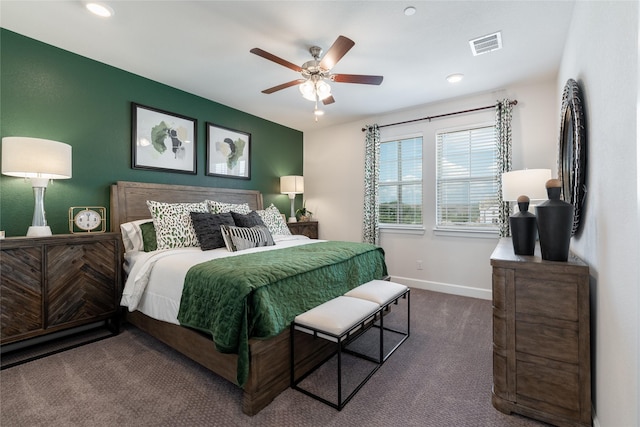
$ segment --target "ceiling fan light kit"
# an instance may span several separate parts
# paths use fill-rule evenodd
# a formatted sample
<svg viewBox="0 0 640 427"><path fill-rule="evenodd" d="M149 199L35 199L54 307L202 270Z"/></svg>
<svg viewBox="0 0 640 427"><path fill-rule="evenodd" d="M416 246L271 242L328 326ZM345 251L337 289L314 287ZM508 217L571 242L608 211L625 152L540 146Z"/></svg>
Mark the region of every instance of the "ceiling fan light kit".
<svg viewBox="0 0 640 427"><path fill-rule="evenodd" d="M294 80L263 90L262 93L269 94L298 84L300 92L304 98L316 103L314 113L316 117L325 113L321 110L318 110L317 105L318 101L322 101L325 106L335 102L331 92L331 87L325 80L341 83L352 83L378 85L382 84L383 76L343 74L332 74L331 70L340 59L356 44L345 36L339 36L321 60L322 50L319 46L312 46L309 51L313 59L304 63L301 67L258 48L252 48L250 52L300 73L302 78Z"/></svg>
<svg viewBox="0 0 640 427"><path fill-rule="evenodd" d="M331 96L331 89L330 85L323 81L318 79L317 76L314 76L298 86L301 93L304 98L311 101L324 100L330 96Z"/></svg>

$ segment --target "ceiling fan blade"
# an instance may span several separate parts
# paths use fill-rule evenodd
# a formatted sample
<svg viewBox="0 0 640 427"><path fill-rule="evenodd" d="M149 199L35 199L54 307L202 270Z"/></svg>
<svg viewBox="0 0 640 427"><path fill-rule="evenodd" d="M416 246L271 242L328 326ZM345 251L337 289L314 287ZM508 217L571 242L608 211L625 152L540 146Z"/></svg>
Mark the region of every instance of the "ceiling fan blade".
<svg viewBox="0 0 640 427"><path fill-rule="evenodd" d="M297 80L290 81L286 83L281 84L277 86L272 87L268 89L263 90L262 93L269 94L273 93L280 90L293 86L303 83L307 80L304 79L295 79Z"/></svg>
<svg viewBox="0 0 640 427"><path fill-rule="evenodd" d="M383 80L383 76L364 75L344 74L335 74L331 75L330 79L335 82L346 83L356 83L361 84L380 85Z"/></svg>
<svg viewBox="0 0 640 427"><path fill-rule="evenodd" d="M281 65L291 69L298 72L302 71L301 67L297 65L278 57L259 48L254 48L250 50L250 52L257 55Z"/></svg>
<svg viewBox="0 0 640 427"><path fill-rule="evenodd" d="M333 96L330 96L326 98L322 100L322 101L324 105L328 105L333 103L335 102L335 98L334 100Z"/></svg>
<svg viewBox="0 0 640 427"><path fill-rule="evenodd" d="M336 64L355 44L353 41L343 36L339 36L332 46L329 49L322 59L319 65L322 68L326 70L331 70Z"/></svg>

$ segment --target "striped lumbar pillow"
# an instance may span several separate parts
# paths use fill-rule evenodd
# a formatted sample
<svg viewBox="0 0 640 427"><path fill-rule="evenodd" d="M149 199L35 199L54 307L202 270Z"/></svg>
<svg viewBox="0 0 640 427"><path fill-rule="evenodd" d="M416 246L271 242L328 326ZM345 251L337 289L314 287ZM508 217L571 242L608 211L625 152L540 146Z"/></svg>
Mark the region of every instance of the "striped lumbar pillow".
<svg viewBox="0 0 640 427"><path fill-rule="evenodd" d="M267 227L260 225L252 227L241 227L231 226L223 224L220 227L226 248L232 252L239 251L255 247L264 246L271 246L275 244L271 235Z"/></svg>

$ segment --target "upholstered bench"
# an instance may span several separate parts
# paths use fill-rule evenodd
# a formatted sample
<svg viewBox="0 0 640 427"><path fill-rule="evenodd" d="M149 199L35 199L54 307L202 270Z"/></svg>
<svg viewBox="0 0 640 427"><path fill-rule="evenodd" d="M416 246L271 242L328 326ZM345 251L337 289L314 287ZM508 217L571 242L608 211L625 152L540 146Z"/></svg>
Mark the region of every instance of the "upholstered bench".
<svg viewBox="0 0 640 427"><path fill-rule="evenodd" d="M344 296L357 298L373 302L377 304L385 311L389 311L389 307L392 303L397 305L400 298L406 298L407 302L407 322L405 331L384 327L384 315L380 315L379 325L373 325L381 329L381 338L380 357L379 362L382 363L410 336L410 288L404 285L389 281L381 280L373 280L350 290ZM383 331L388 331L400 335L401 339L384 355L384 336Z"/></svg>
<svg viewBox="0 0 640 427"><path fill-rule="evenodd" d="M344 348L362 335L375 321L377 317L381 316L381 307L376 303L362 299L345 296L339 296L297 316L291 326L291 372L291 387L337 409L341 410L369 379L380 366L380 362L375 358ZM335 351L327 358L295 379L295 331L300 331L311 334L315 337L331 341L336 343ZM301 382L317 369L333 357L337 354L337 404L301 386ZM347 353L372 362L373 367L363 380L344 399L342 391L342 376L343 352ZM376 334L377 344L382 347L382 330L380 330L379 339Z"/></svg>

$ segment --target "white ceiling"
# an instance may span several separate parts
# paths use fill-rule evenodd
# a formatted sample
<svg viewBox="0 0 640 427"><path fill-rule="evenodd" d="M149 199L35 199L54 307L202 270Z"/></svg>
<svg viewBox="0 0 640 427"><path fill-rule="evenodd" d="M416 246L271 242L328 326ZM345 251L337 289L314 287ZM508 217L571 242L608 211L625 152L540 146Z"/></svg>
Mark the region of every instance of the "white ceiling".
<svg viewBox="0 0 640 427"><path fill-rule="evenodd" d="M451 98L496 90L513 83L553 76L557 72L575 1L219 1L103 1L114 9L115 15L109 19L99 18L86 11L81 1L26 1L0 0L0 25L4 28L295 129L306 131ZM296 86L268 95L260 91L298 78L299 73L248 52L256 46L299 66L310 59L309 47L315 44L327 50L339 35L355 40L355 45L332 70L336 73L384 75L384 82L379 86L331 82L335 103L324 107L326 114L315 124L312 102L303 99ZM468 41L497 31L502 31L503 49L474 57ZM464 73L463 82L452 85L444 79L451 73ZM404 16L403 9L411 5L418 9L414 16Z"/></svg>

